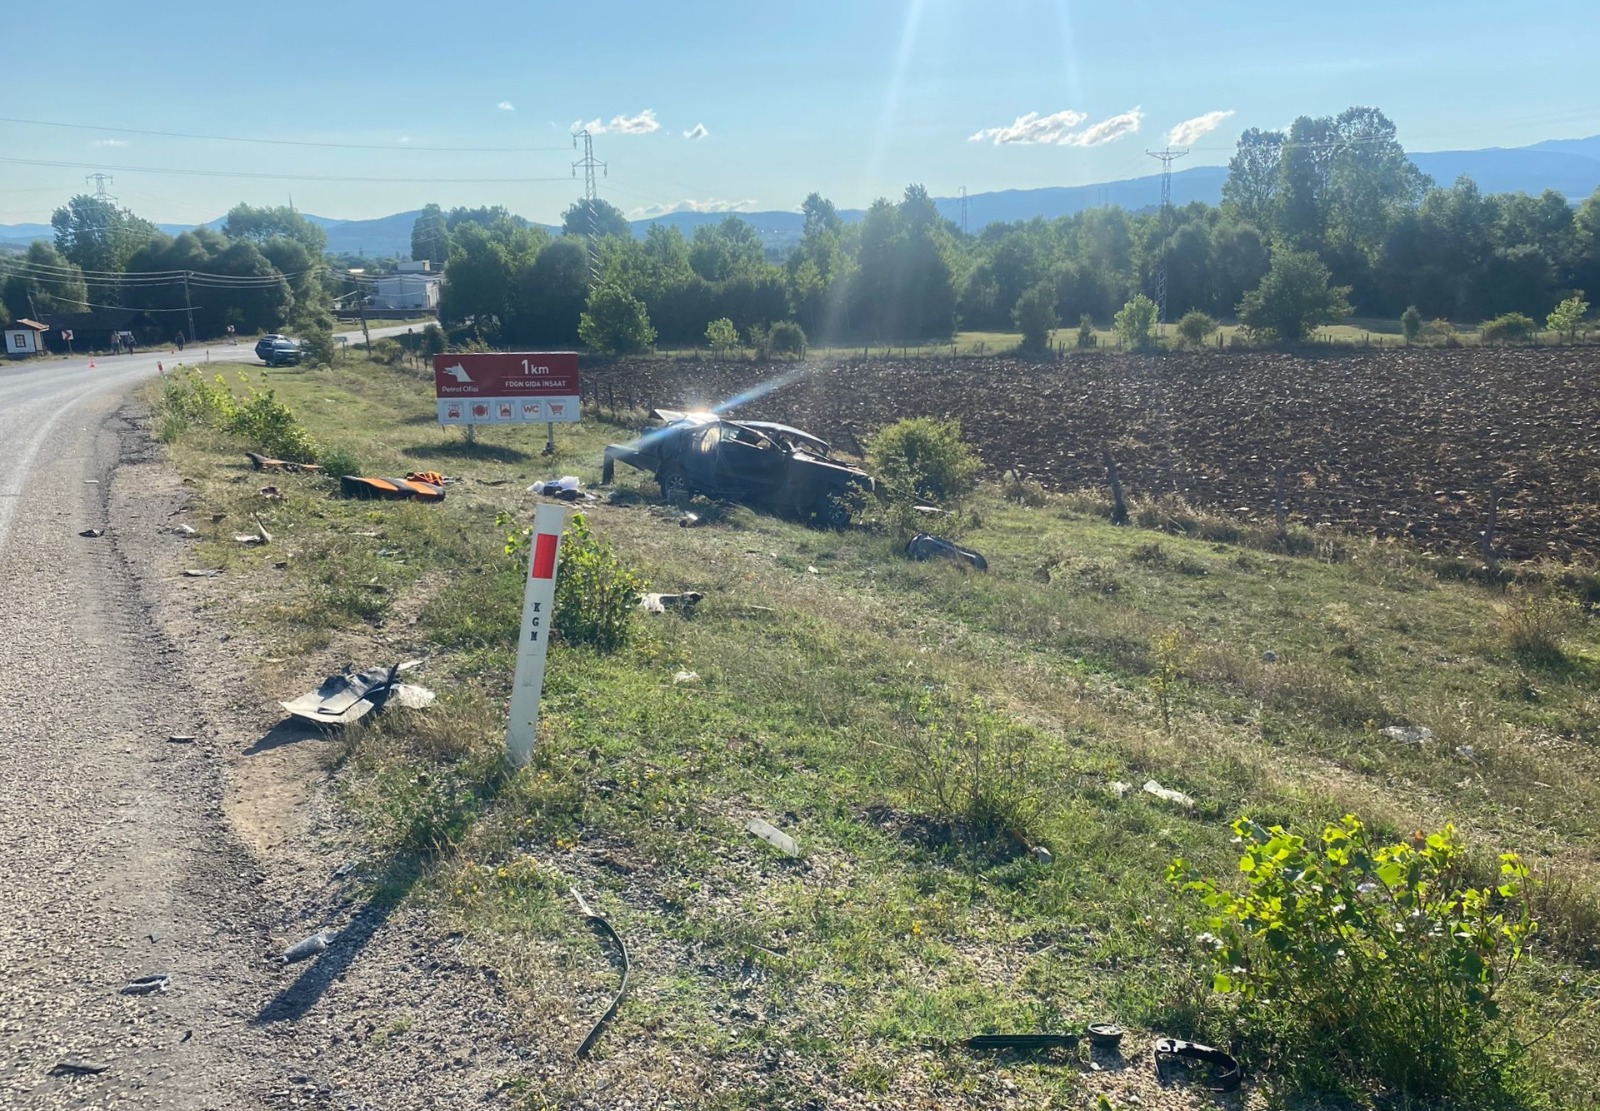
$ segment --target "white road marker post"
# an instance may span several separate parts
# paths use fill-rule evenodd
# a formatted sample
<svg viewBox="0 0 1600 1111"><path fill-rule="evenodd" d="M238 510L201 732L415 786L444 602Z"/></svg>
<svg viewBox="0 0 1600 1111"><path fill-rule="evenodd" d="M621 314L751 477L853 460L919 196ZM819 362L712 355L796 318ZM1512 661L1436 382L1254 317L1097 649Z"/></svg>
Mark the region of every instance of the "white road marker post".
<svg viewBox="0 0 1600 1111"><path fill-rule="evenodd" d="M507 733L507 757L515 766L526 766L531 760L537 733L537 722L553 614L556 576L559 564L560 547L567 516L567 507L542 503L537 507L530 544L530 557Z"/></svg>

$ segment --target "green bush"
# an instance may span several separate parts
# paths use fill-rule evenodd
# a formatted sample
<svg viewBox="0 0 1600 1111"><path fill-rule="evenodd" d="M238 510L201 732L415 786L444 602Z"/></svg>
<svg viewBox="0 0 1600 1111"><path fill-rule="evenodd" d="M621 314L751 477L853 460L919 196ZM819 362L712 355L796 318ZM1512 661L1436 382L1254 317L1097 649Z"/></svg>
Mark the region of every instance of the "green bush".
<svg viewBox="0 0 1600 1111"><path fill-rule="evenodd" d="M265 454L296 462L313 462L318 454L318 446L286 405L276 400L273 390L261 391L248 386L246 396L223 426L223 430L240 437Z"/></svg>
<svg viewBox="0 0 1600 1111"><path fill-rule="evenodd" d="M1021 348L1028 352L1043 352L1049 347L1053 330L1058 324L1055 286L1047 281L1041 281L1023 292L1018 299L1012 311L1012 321L1022 334Z"/></svg>
<svg viewBox="0 0 1600 1111"><path fill-rule="evenodd" d="M1191 310L1178 321L1176 328L1178 336L1190 347L1199 348L1217 331L1218 325L1212 317L1200 310Z"/></svg>
<svg viewBox="0 0 1600 1111"><path fill-rule="evenodd" d="M554 634L568 645L588 645L605 653L624 647L629 637L640 594L648 588L647 582L622 563L612 545L593 536L583 514L577 512L570 517L564 533L557 573L553 621ZM504 551L520 572L527 566L531 529L524 529L508 534ZM501 514L496 522L503 527L511 519Z"/></svg>
<svg viewBox="0 0 1600 1111"><path fill-rule="evenodd" d="M1081 349L1089 349L1098 346L1098 338L1095 333L1093 319L1088 313L1081 314L1077 334L1076 346Z"/></svg>
<svg viewBox="0 0 1600 1111"><path fill-rule="evenodd" d="M435 323L430 323L424 326L421 335L421 350L424 355L429 356L445 353L447 346L446 337L442 329Z"/></svg>
<svg viewBox="0 0 1600 1111"><path fill-rule="evenodd" d="M1498 1083L1505 1031L1495 997L1537 931L1524 891L1529 871L1513 853L1500 855L1498 883L1474 886L1464 848L1453 827L1391 845L1378 845L1358 819L1348 815L1311 844L1275 825L1267 829L1244 817L1234 823L1246 889L1238 894L1179 859L1169 869L1168 880L1199 897L1209 910L1209 932L1200 935L1217 991L1238 997L1238 1019L1247 1045L1281 1061L1311 1062L1335 1070L1319 1080L1382 1084L1403 1096L1461 1106L1483 1106Z"/></svg>
<svg viewBox="0 0 1600 1111"><path fill-rule="evenodd" d="M655 344L656 332L650 322L645 304L617 284L601 284L593 287L589 294L585 311L580 315L579 334L584 343L600 354L632 354L650 349Z"/></svg>
<svg viewBox="0 0 1600 1111"><path fill-rule="evenodd" d="M710 322L705 331L705 337L710 346L720 355L726 356L740 346L738 332L730 318L723 317Z"/></svg>
<svg viewBox="0 0 1600 1111"><path fill-rule="evenodd" d="M361 474L361 467L358 457L348 449L343 447L321 452L317 458L325 473L332 476L355 475Z"/></svg>
<svg viewBox="0 0 1600 1111"><path fill-rule="evenodd" d="M771 326L766 335L767 344L772 354L783 356L803 357L807 343L807 338L799 323L792 321L779 321Z"/></svg>
<svg viewBox="0 0 1600 1111"><path fill-rule="evenodd" d="M982 469L982 462L961 439L961 428L958 421L940 421L929 418L908 418L887 426L871 438L867 454L869 468L875 477L879 491L891 502L922 500L938 501L959 499L972 490Z"/></svg>
<svg viewBox="0 0 1600 1111"><path fill-rule="evenodd" d="M1537 324L1533 319L1522 313L1505 313L1482 325L1479 332L1480 341L1487 343L1507 343L1531 339L1537 329Z"/></svg>
<svg viewBox="0 0 1600 1111"><path fill-rule="evenodd" d="M1416 306L1412 305L1403 312L1400 318L1400 322L1405 341L1408 345L1416 342L1422 335L1424 324L1421 315Z"/></svg>
<svg viewBox="0 0 1600 1111"><path fill-rule="evenodd" d="M1153 300L1141 293L1130 300L1114 316L1113 327L1124 346L1131 350L1142 350L1151 347L1155 341L1155 329L1159 309Z"/></svg>

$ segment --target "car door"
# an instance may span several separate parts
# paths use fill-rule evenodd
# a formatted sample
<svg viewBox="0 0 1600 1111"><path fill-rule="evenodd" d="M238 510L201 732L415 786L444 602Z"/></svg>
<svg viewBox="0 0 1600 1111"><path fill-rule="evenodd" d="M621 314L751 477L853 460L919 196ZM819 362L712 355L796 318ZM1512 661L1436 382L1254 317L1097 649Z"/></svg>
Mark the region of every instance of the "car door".
<svg viewBox="0 0 1600 1111"><path fill-rule="evenodd" d="M716 466L719 485L724 489L735 492L738 496L759 499L769 497L783 483L785 471L785 455L773 441L751 430L731 425L722 425L720 431Z"/></svg>

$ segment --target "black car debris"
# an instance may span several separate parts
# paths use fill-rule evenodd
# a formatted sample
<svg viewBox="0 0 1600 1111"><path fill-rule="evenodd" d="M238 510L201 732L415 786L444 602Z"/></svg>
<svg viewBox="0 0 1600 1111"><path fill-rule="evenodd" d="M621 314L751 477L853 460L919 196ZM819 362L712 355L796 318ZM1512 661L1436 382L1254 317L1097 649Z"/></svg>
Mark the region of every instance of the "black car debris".
<svg viewBox="0 0 1600 1111"><path fill-rule="evenodd" d="M631 443L605 447L602 482L611 483L617 460L653 475L666 499L683 500L696 493L806 518L834 528L848 525L857 500L874 489L873 479L863 470L830 457L830 444L811 434L790 426L770 422L727 419L713 413L657 409L654 414L665 423Z"/></svg>

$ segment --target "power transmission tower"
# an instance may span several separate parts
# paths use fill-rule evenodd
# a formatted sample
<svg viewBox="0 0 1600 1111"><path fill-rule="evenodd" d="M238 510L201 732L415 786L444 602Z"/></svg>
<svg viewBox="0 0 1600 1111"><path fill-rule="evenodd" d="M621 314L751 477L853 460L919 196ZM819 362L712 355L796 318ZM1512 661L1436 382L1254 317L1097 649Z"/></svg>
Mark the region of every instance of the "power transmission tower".
<svg viewBox="0 0 1600 1111"><path fill-rule="evenodd" d="M1167 245L1169 234L1169 219L1171 204L1171 166L1173 161L1189 153L1187 149L1175 151L1169 147L1161 151L1146 151L1148 155L1163 162L1161 207L1160 212L1161 254L1157 282L1158 324L1166 322L1167 314Z"/></svg>
<svg viewBox="0 0 1600 1111"><path fill-rule="evenodd" d="M585 171L585 205L588 217L588 243L591 278L593 282L598 282L598 237L596 207L598 199L595 171L598 166L603 176L607 174L606 164L595 159L593 151L593 137L587 128L573 135L574 149L578 144L579 139L583 139L584 157L572 164L574 178L580 166Z"/></svg>
<svg viewBox="0 0 1600 1111"><path fill-rule="evenodd" d="M98 172L85 177L86 184L92 181L96 186L96 197L108 200L116 200L108 192L105 186L109 183L114 183L114 178L110 175Z"/></svg>
<svg viewBox="0 0 1600 1111"><path fill-rule="evenodd" d="M968 200L967 191L965 186L961 186L959 191L960 201L960 219L962 232L964 236L968 233Z"/></svg>

